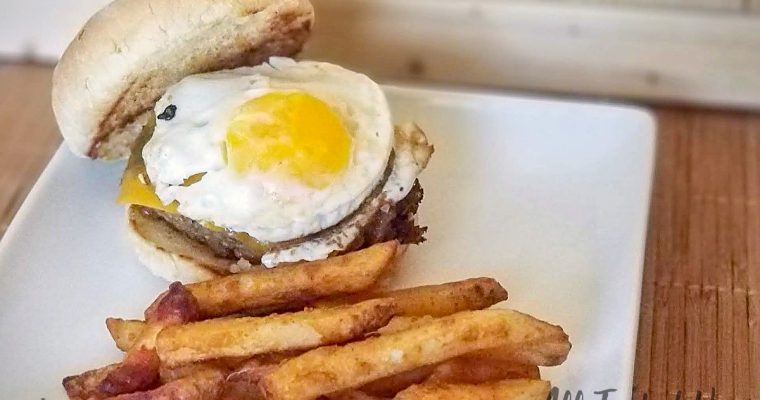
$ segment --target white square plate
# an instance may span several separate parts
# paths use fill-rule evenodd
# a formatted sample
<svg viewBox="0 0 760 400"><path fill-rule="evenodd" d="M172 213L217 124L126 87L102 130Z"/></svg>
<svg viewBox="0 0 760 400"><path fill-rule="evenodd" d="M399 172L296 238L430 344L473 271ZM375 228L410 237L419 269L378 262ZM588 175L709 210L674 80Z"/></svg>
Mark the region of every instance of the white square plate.
<svg viewBox="0 0 760 400"><path fill-rule="evenodd" d="M630 397L639 304L644 244L654 152L654 119L646 112L628 107L386 86L396 121L415 120L427 133L437 149L422 179L425 194L419 220L429 226L428 241L406 253L400 281L403 286L481 276L495 277L508 289L510 299L504 304L563 326L574 346L565 365L542 371L561 392L583 390L587 397L594 391L616 389L609 399ZM63 148L57 152L25 202L0 246L0 399L65 399L61 378L120 359L103 324L106 316L140 317L143 309L167 284L149 274L138 263L124 236L124 210L114 202L123 163L105 164L76 158Z"/></svg>

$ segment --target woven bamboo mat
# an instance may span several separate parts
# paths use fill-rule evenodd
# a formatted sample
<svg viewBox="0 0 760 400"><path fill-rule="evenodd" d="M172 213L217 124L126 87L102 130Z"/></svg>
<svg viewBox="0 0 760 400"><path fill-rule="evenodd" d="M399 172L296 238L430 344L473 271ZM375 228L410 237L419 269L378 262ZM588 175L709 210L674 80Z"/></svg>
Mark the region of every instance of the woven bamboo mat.
<svg viewBox="0 0 760 400"><path fill-rule="evenodd" d="M658 111L659 128L657 168L651 210L635 375L635 398L676 399L679 393L686 399L695 399L698 393L708 397L715 393L721 399L760 399L760 258L760 115L721 112L663 109Z"/></svg>
<svg viewBox="0 0 760 400"><path fill-rule="evenodd" d="M698 392L709 398L713 392L720 399L760 399L760 203L760 115L687 109L661 108L657 110L659 127L657 168L650 219L635 375L634 399L695 399ZM0 221L0 235L59 141L49 106L50 67L0 65Z"/></svg>

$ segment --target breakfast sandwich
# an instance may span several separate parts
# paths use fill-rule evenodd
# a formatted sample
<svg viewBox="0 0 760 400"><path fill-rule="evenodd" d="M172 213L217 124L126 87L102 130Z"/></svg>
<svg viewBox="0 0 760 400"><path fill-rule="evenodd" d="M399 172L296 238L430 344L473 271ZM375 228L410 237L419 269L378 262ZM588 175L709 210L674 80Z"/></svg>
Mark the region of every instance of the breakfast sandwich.
<svg viewBox="0 0 760 400"><path fill-rule="evenodd" d="M415 218L423 193L417 178L434 151L423 132L413 123L394 124L383 90L367 76L330 63L292 60L307 39L315 16L308 0L117 0L90 19L65 52L53 75L53 108L62 133L70 149L79 156L105 160L128 158L117 200L126 206L127 230L140 260L154 273L169 280L196 281L257 268L325 258L393 239L405 244L421 243L426 229L418 225Z"/></svg>

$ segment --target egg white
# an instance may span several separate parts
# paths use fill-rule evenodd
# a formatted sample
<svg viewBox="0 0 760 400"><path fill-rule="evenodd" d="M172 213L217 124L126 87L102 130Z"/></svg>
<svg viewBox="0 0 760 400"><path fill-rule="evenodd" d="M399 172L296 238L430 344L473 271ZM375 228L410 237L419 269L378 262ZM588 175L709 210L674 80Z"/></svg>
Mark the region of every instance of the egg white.
<svg viewBox="0 0 760 400"><path fill-rule="evenodd" d="M177 107L172 119L157 119L153 135L142 151L148 175L164 205L177 200L179 213L195 220L209 222L236 232L244 232L263 242L279 242L302 237L334 225L356 209L383 177L393 144L393 129L387 101L379 86L367 77L332 64L277 58L273 58L266 64L186 77L168 90L156 104L155 111L158 116L171 104ZM238 108L247 101L268 93L294 90L306 92L328 104L343 120L352 138L351 154L348 166L335 182L322 189L312 188L295 181L259 171L250 171L240 174L227 165L222 152L228 125ZM201 180L189 186L181 186L186 178L203 173Z"/></svg>
<svg viewBox="0 0 760 400"><path fill-rule="evenodd" d="M303 260L310 261L327 258L331 254L344 250L360 236L362 227L384 207L397 203L407 196L411 190L418 176L426 166L433 150L424 133L414 123L408 123L397 128L394 143L394 156L390 174L384 183L381 191L377 196L370 198L365 209L353 214L341 222L341 229L330 230L327 234L272 250L262 255L261 264L270 268L282 263L298 262Z"/></svg>

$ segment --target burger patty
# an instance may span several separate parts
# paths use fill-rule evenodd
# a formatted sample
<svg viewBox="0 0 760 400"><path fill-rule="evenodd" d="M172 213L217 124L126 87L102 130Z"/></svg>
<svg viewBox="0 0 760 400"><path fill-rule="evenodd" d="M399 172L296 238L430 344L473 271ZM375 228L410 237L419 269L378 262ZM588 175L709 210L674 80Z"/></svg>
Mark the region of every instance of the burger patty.
<svg viewBox="0 0 760 400"><path fill-rule="evenodd" d="M235 261L241 259L247 260L253 264L259 264L263 255L268 252L297 245L306 241L320 238L321 235L329 235L332 229L343 229L342 222L335 226L305 237L285 242L271 243L258 242L244 235L209 228L194 220L184 216L144 206L132 205L130 209L130 221L134 224L143 218L164 224L195 242L205 245L218 257ZM427 228L418 226L414 218L424 193L416 180L411 190L402 200L394 203L377 196L371 198L381 202L370 205L371 201L366 202L343 221L349 221L359 216L367 223L357 226L359 233L351 242L346 244L340 252L355 250L377 243L395 239L405 244L414 244L424 242L424 234ZM167 248L161 243L153 243L159 247ZM230 271L217 271L225 273Z"/></svg>

